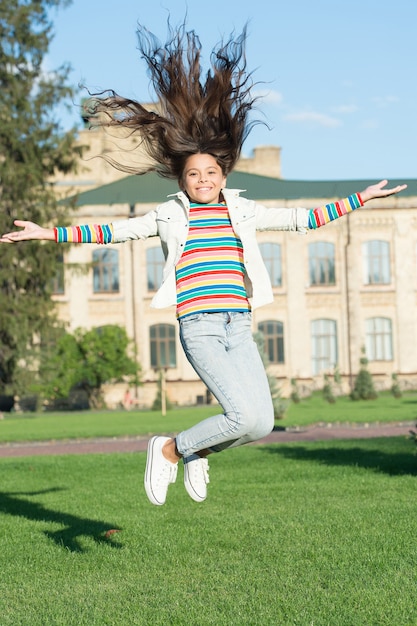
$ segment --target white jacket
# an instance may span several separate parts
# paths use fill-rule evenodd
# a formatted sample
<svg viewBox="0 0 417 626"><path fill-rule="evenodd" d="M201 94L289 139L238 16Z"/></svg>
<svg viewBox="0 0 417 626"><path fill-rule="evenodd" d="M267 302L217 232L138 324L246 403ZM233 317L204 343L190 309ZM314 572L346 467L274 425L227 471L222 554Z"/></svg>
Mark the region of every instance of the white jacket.
<svg viewBox="0 0 417 626"><path fill-rule="evenodd" d="M245 286L253 309L273 301L273 294L270 279L259 249L256 238L256 231L277 230L307 232L309 210L304 208L268 208L240 196L241 190L224 188L223 193L228 209L233 229L237 237L242 241L246 273ZM159 235L165 259L162 284L152 300L151 307L162 308L176 304L176 291L175 268L181 256L188 236L189 224L188 218L190 203L184 192L178 192L169 200L161 204L143 216L113 222L114 236L114 243L130 240L143 239Z"/></svg>

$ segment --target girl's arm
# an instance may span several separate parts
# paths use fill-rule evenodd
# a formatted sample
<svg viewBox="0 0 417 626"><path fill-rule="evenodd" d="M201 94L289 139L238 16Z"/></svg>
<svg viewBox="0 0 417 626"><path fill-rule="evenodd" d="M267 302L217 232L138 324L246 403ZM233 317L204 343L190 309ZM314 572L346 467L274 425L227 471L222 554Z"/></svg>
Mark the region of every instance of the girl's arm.
<svg viewBox="0 0 417 626"><path fill-rule="evenodd" d="M113 242L113 230L112 225L91 225L67 227L44 228L30 221L15 220L14 224L23 229L2 235L0 238L0 243L15 243L20 241L35 240L50 240L59 243L64 243L68 242L77 243L96 243L103 244Z"/></svg>
<svg viewBox="0 0 417 626"><path fill-rule="evenodd" d="M344 199L309 211L308 220L308 229L316 229L364 205L364 203L375 198L381 198L393 195L405 189L408 185L399 185L394 188L384 189L388 181L384 180L370 186L360 193L356 193Z"/></svg>

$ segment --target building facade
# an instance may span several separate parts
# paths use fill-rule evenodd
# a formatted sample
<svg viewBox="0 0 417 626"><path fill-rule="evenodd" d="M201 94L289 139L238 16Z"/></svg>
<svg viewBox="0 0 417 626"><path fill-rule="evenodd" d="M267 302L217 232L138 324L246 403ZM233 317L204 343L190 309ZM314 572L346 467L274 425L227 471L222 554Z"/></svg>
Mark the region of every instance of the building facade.
<svg viewBox="0 0 417 626"><path fill-rule="evenodd" d="M364 349L369 362L368 366L379 388L389 388L395 373L403 387L417 388L417 180L410 180L406 191L397 196L371 201L362 209L306 235L284 232L259 232L258 241L271 278L275 297L273 303L253 312L253 331L262 331L271 372L275 375L284 397L290 393L292 380L296 379L301 393L323 387L324 377L338 372L341 378L340 392L350 391ZM149 305L161 279L163 258L158 239L152 238L145 241L106 246L74 245L63 249L64 277L54 296L60 315L70 330L113 324L123 325L135 343L142 370L142 385L131 392L138 407L151 407L157 392L157 384L162 370L169 399L174 403L191 405L208 401L206 390L184 357L179 341L175 309L154 309ZM163 202L170 191L176 192L176 185L152 175L126 177L95 159L98 170L91 167L82 180L61 180L57 186L60 191L77 192L77 208L73 217L73 223L107 223L117 219L141 215ZM286 181L279 178L279 148L267 147L255 151L253 159L244 159L228 180L228 186L248 190L243 194L266 206L301 206L312 208L361 190L373 181ZM126 386L120 384L106 389L107 403L113 407L122 401ZM89 268L84 272L70 270L75 264Z"/></svg>

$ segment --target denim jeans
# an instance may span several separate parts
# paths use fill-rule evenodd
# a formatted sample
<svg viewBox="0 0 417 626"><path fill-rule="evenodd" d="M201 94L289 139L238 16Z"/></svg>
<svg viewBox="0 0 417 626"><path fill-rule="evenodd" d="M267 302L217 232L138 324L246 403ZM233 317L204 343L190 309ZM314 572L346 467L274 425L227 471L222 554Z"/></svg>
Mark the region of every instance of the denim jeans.
<svg viewBox="0 0 417 626"><path fill-rule="evenodd" d="M221 313L202 313L191 315L179 320L180 328L180 339L187 358L201 379L220 404L224 412L213 416L180 433L176 439L177 450L185 457L204 449L219 452L228 447L235 447L262 438L271 432L274 422L273 406L267 376L256 344L252 336L250 312L223 312Z"/></svg>

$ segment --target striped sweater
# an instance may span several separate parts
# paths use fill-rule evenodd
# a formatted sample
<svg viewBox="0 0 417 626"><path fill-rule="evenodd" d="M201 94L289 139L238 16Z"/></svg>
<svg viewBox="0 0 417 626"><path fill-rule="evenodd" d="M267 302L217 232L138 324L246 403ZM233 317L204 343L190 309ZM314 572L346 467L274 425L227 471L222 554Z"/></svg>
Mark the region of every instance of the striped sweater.
<svg viewBox="0 0 417 626"><path fill-rule="evenodd" d="M176 267L177 301L177 318L199 312L246 311L250 309L244 284L244 276L243 249L241 241L234 234L227 207L223 204L202 205L191 203L189 215L189 232L183 253Z"/></svg>

